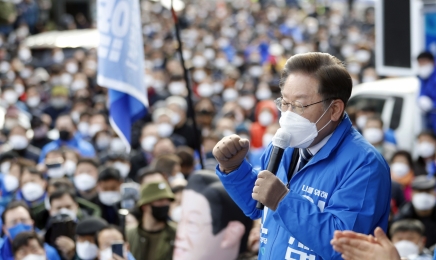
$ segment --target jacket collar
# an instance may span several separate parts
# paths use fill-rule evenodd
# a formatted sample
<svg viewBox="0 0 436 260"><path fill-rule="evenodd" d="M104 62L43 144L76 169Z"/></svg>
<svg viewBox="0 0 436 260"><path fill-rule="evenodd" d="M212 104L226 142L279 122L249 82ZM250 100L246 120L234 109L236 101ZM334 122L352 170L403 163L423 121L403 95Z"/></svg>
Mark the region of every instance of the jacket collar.
<svg viewBox="0 0 436 260"><path fill-rule="evenodd" d="M307 164L304 168L305 168L320 161L329 157L332 152L335 151L340 144L347 135L349 132L352 125L348 115L345 113L343 118L341 122L336 128L330 138L327 142L321 149L319 152L314 155L314 156Z"/></svg>

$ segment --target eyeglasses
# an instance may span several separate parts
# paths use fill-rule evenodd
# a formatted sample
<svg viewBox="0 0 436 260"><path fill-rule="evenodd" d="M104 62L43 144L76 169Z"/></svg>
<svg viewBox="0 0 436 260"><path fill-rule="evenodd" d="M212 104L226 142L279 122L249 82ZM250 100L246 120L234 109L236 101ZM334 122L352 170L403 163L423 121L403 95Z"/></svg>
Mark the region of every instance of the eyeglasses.
<svg viewBox="0 0 436 260"><path fill-rule="evenodd" d="M318 104L325 101L332 99L333 98L329 98L310 104L306 105L302 105L299 101L290 102L288 103L284 101L282 97L279 98L274 101L274 102L279 110L279 111L284 112L288 111L290 107L291 109L291 111L295 113L300 115L303 114L304 110L304 108L306 108L313 105Z"/></svg>

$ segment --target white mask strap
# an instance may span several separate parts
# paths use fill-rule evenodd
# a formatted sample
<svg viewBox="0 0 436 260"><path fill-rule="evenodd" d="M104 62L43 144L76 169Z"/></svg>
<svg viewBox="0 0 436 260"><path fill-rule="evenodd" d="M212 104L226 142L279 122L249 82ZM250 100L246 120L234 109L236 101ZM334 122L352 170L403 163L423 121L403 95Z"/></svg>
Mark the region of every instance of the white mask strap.
<svg viewBox="0 0 436 260"><path fill-rule="evenodd" d="M315 123L316 125L320 120L323 116L324 116L331 106L333 102L333 100L330 105L328 107L320 117Z"/></svg>

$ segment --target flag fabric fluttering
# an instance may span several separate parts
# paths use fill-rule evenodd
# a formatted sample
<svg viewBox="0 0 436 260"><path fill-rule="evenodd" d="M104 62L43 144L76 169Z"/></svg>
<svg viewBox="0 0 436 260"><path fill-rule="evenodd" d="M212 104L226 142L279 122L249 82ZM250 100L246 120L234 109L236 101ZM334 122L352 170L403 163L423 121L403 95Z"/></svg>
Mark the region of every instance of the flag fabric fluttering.
<svg viewBox="0 0 436 260"><path fill-rule="evenodd" d="M99 33L98 62L98 72L97 81L98 85L108 88L109 104L109 118L111 125L118 135L125 143L128 151L130 150L131 134L131 125L137 120L145 116L148 106L147 90L143 80L144 68L144 56L139 1L135 0L97 0L97 25Z"/></svg>

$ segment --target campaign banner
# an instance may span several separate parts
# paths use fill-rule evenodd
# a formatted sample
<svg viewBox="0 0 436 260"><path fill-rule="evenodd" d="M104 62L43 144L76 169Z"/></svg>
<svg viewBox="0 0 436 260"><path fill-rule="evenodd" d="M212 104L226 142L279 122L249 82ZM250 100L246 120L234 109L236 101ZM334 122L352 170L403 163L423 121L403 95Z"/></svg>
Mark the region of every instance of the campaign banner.
<svg viewBox="0 0 436 260"><path fill-rule="evenodd" d="M97 26L99 34L98 61L98 70L97 83L101 86L109 89L109 106L110 122L113 128L124 142L130 151L131 131L131 127L133 122L143 117L147 112L148 104L147 91L143 80L144 66L144 57L140 13L139 0L97 0Z"/></svg>

